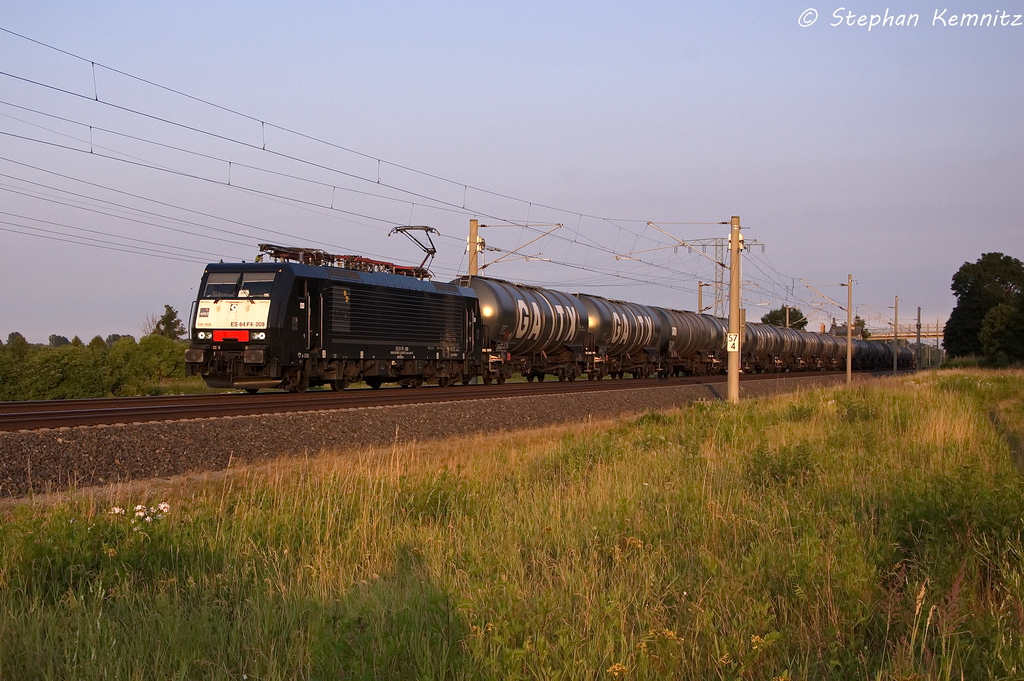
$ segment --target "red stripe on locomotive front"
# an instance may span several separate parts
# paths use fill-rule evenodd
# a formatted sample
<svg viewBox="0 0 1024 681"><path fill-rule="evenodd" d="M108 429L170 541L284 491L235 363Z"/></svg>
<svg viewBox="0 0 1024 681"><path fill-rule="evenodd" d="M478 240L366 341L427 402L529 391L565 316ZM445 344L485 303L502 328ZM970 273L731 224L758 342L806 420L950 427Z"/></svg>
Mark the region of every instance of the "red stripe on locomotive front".
<svg viewBox="0 0 1024 681"><path fill-rule="evenodd" d="M247 330L239 330L235 331L231 330L224 330L222 331L213 331L213 340L216 342L221 342L227 340L235 340L241 342L249 342L250 338L250 332Z"/></svg>

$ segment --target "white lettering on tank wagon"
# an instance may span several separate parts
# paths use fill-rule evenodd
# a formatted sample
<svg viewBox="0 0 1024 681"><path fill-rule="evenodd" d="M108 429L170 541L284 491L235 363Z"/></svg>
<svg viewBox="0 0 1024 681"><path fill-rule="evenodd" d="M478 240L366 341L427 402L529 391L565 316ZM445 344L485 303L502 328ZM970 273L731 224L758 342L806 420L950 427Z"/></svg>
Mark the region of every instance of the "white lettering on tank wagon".
<svg viewBox="0 0 1024 681"><path fill-rule="evenodd" d="M536 302L532 302L531 305L533 318L530 331L528 337L529 340L539 339L542 329L543 319L539 307Z"/></svg>
<svg viewBox="0 0 1024 681"><path fill-rule="evenodd" d="M516 301L517 305L517 320L515 338L521 338L528 332L530 319L528 304L523 300L519 299Z"/></svg>
<svg viewBox="0 0 1024 681"><path fill-rule="evenodd" d="M579 315L577 310L573 307L569 306L555 305L554 310L557 327L555 337L563 342L568 342L573 340L579 321Z"/></svg>
<svg viewBox="0 0 1024 681"><path fill-rule="evenodd" d="M196 320L196 328L205 329L236 329L245 328L266 329L269 315L270 300L257 300L244 302L236 301L226 301L202 300L199 305L200 313Z"/></svg>
<svg viewBox="0 0 1024 681"><path fill-rule="evenodd" d="M632 335L630 320L632 315L613 313L612 318L612 329L611 344L627 343ZM649 346L653 340L654 332L654 319L646 316L633 316L636 322L636 340L640 342L641 346Z"/></svg>
<svg viewBox="0 0 1024 681"><path fill-rule="evenodd" d="M628 321L624 315L620 316L617 312L613 312L612 319L612 327L611 344L617 344L628 336Z"/></svg>
<svg viewBox="0 0 1024 681"><path fill-rule="evenodd" d="M531 302L528 306L526 301L519 299L517 302L517 321L516 338L521 338L526 336L528 340L539 339L542 330L543 320L539 307L536 302Z"/></svg>

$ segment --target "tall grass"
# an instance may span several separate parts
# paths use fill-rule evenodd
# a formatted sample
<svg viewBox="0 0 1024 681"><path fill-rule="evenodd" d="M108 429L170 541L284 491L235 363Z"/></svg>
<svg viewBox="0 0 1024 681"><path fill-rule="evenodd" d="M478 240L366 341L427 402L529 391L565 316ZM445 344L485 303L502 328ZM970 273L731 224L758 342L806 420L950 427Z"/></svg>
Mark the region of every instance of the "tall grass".
<svg viewBox="0 0 1024 681"><path fill-rule="evenodd" d="M0 678L437 679L569 678L806 679L1020 678L1024 673L1024 488L1015 462L1024 429L1024 372L940 372L725 406L707 403L627 421L406 446L344 458L329 455L250 469L134 499L130 488L6 507L0 533ZM171 507L164 517L148 508L165 499Z"/></svg>

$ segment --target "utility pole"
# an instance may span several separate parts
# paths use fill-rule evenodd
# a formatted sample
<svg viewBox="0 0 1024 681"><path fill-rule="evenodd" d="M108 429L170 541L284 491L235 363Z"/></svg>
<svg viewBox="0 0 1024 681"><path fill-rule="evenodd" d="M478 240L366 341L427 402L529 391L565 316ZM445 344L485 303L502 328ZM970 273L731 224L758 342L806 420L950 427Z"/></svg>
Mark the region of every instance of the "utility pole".
<svg viewBox="0 0 1024 681"><path fill-rule="evenodd" d="M852 382L852 331L853 317L852 294L852 274L848 274L848 281L845 285L848 289L847 320L847 337L846 360L846 381L848 385Z"/></svg>
<svg viewBox="0 0 1024 681"><path fill-rule="evenodd" d="M784 305L785 317L785 328L789 329L790 325L790 309L789 307Z"/></svg>
<svg viewBox="0 0 1024 681"><path fill-rule="evenodd" d="M740 311L741 297L740 284L741 280L740 271L740 216L733 216L730 223L731 227L729 240L730 254L729 266L730 274L729 307L729 330L727 336L727 346L728 364L727 368L728 386L728 401L733 404L738 404L739 400L740 340Z"/></svg>
<svg viewBox="0 0 1024 681"><path fill-rule="evenodd" d="M898 307L899 299L897 295L895 298L894 313L894 324L893 347L893 371L894 377L898 372Z"/></svg>
<svg viewBox="0 0 1024 681"><path fill-rule="evenodd" d="M922 360L921 333L921 307L917 308L916 344L915 353L916 365L919 370L920 368Z"/></svg>
<svg viewBox="0 0 1024 681"><path fill-rule="evenodd" d="M698 281L698 297L697 314L703 314L704 310L703 305L703 301L702 292L705 285L702 281Z"/></svg>
<svg viewBox="0 0 1024 681"><path fill-rule="evenodd" d="M479 269L479 262L478 258L480 250L480 243L478 231L480 222L476 219L470 219L468 246L469 257L468 262L468 272L469 276L477 276Z"/></svg>

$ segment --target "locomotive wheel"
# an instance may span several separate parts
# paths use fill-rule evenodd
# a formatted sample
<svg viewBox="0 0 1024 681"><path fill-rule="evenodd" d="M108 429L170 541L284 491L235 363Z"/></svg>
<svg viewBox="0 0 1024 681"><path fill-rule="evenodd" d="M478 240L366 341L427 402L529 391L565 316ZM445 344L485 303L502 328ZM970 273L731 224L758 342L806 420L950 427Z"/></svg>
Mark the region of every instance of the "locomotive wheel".
<svg viewBox="0 0 1024 681"><path fill-rule="evenodd" d="M502 374L499 373L496 377L496 381L498 385L502 385L505 383L506 377Z"/></svg>
<svg viewBox="0 0 1024 681"><path fill-rule="evenodd" d="M414 378L410 379L405 379L400 382L400 386L403 388L421 388L423 381L419 378Z"/></svg>
<svg viewBox="0 0 1024 681"><path fill-rule="evenodd" d="M259 388L247 388L246 387L245 392L251 395L257 394L259 392Z"/></svg>
<svg viewBox="0 0 1024 681"><path fill-rule="evenodd" d="M308 379L301 371L296 370L289 374L285 383L286 391L293 393L304 393L308 387L309 384Z"/></svg>
<svg viewBox="0 0 1024 681"><path fill-rule="evenodd" d="M557 378L559 382L566 382L568 379L566 375L564 374L558 374Z"/></svg>
<svg viewBox="0 0 1024 681"><path fill-rule="evenodd" d="M375 390L380 388L384 382L382 378L378 377L369 377L364 379L367 385L371 388Z"/></svg>
<svg viewBox="0 0 1024 681"><path fill-rule="evenodd" d="M489 373L485 373L482 378L482 381L484 385L491 385L492 381L492 377Z"/></svg>
<svg viewBox="0 0 1024 681"><path fill-rule="evenodd" d="M454 383L454 379L447 377L442 377L438 379L438 386L444 388L451 387Z"/></svg>

